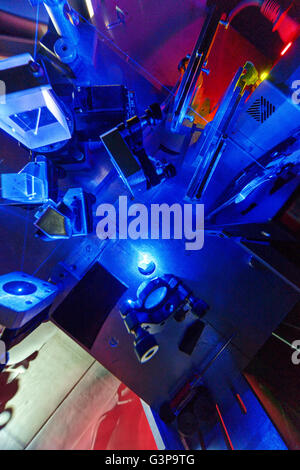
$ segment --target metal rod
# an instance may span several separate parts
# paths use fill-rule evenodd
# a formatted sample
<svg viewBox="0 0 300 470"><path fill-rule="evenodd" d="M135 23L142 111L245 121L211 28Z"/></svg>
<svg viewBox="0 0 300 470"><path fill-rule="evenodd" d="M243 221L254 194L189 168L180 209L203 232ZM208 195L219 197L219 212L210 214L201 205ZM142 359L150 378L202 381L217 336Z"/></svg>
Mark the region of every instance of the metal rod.
<svg viewBox="0 0 300 470"><path fill-rule="evenodd" d="M79 35L77 27L72 20L72 15L73 11L66 0L44 0L44 4L47 11L56 30L59 35L67 40L70 45L76 46L79 41Z"/></svg>
<svg viewBox="0 0 300 470"><path fill-rule="evenodd" d="M201 376L205 375L204 374L208 369L217 359L227 347L231 342L234 337L235 337L237 333L236 332L232 334L232 335L221 348L218 352L209 362L205 367L201 373Z"/></svg>
<svg viewBox="0 0 300 470"><path fill-rule="evenodd" d="M290 343L276 334L274 333L272 333L272 336L276 337L279 340L290 347L292 349L298 351L298 348L295 346L294 346Z"/></svg>
<svg viewBox="0 0 300 470"><path fill-rule="evenodd" d="M219 422L220 423L224 436L225 440L228 450L234 450L234 448L228 432L227 428L225 424L221 413L219 408L218 404L216 404L217 416L218 414Z"/></svg>
<svg viewBox="0 0 300 470"><path fill-rule="evenodd" d="M235 397L238 403L243 414L247 414L247 409L240 395L234 391L233 392Z"/></svg>

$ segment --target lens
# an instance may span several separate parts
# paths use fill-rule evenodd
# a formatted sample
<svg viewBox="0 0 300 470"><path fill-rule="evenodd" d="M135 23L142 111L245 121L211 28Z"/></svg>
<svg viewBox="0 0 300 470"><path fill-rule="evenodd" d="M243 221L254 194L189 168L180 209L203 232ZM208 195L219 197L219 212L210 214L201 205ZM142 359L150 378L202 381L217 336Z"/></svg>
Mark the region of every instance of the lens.
<svg viewBox="0 0 300 470"><path fill-rule="evenodd" d="M160 287L153 291L152 291L146 299L144 305L146 309L150 309L154 308L160 304L163 300L165 297L167 293L167 287Z"/></svg>
<svg viewBox="0 0 300 470"><path fill-rule="evenodd" d="M141 362L144 363L148 361L155 355L159 348L159 346L157 345L155 346L154 346L142 357Z"/></svg>
<svg viewBox="0 0 300 470"><path fill-rule="evenodd" d="M36 293L37 287L33 284L28 282L22 281L12 281L5 284L4 283L3 289L6 293L17 296L21 296L33 294L35 291Z"/></svg>

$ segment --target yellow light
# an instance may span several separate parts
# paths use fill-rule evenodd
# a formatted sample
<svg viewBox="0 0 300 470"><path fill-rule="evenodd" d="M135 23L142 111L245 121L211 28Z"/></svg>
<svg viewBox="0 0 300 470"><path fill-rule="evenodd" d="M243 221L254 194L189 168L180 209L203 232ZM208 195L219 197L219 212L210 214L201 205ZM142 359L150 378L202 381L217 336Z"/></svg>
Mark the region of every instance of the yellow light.
<svg viewBox="0 0 300 470"><path fill-rule="evenodd" d="M266 78L267 80L267 78L269 74L268 72L262 72L260 76L261 81L264 81Z"/></svg>
<svg viewBox="0 0 300 470"><path fill-rule="evenodd" d="M93 18L94 16L93 0L86 0L86 4L89 14L90 18Z"/></svg>

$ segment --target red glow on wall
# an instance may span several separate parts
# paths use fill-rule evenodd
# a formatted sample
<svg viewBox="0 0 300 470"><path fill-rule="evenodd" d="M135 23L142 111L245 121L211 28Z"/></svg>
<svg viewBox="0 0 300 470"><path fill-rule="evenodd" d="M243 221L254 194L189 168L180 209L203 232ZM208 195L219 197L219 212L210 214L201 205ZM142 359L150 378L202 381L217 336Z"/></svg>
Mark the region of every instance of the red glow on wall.
<svg viewBox="0 0 300 470"><path fill-rule="evenodd" d="M157 450L157 446L140 400L134 393L125 386L121 385L118 390L119 400L115 406L101 417L94 432L93 445L93 450Z"/></svg>

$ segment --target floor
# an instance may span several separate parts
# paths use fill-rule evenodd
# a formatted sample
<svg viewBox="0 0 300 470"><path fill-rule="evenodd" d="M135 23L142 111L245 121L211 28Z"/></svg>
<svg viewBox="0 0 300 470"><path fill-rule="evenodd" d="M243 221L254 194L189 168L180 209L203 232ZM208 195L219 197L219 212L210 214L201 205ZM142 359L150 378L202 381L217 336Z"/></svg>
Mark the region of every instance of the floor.
<svg viewBox="0 0 300 470"><path fill-rule="evenodd" d="M22 343L11 350L9 364L0 377L0 450L13 450L29 449L33 450L58 449L64 450L77 449L91 450L116 449L153 449L157 448L142 405L138 397L73 341L55 326L49 322L42 325Z"/></svg>

